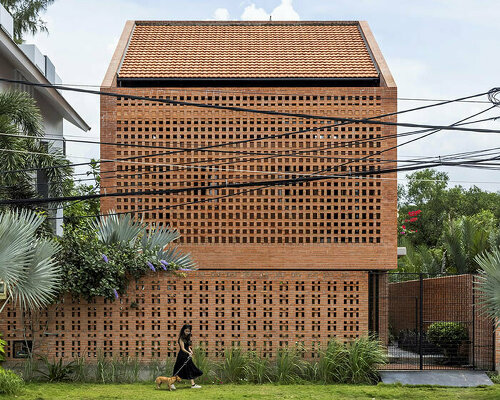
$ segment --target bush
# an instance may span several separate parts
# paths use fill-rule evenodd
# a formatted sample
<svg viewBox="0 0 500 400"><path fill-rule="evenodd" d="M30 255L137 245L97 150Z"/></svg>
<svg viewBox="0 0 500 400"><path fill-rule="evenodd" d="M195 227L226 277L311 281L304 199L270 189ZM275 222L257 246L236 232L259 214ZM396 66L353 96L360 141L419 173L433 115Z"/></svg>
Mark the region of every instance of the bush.
<svg viewBox="0 0 500 400"><path fill-rule="evenodd" d="M447 362L452 364L461 362L458 353L459 348L463 341L468 340L468 332L465 326L459 323L451 322L438 322L430 325L427 331L427 336L430 342L434 344L438 347L443 350Z"/></svg>
<svg viewBox="0 0 500 400"><path fill-rule="evenodd" d="M259 356L255 351L245 353L245 363L244 367L246 381L259 384L268 383L272 382L272 375L270 371L270 364L269 360Z"/></svg>
<svg viewBox="0 0 500 400"><path fill-rule="evenodd" d="M377 369L381 364L385 364L387 360L386 352L379 340L372 337L361 337L347 343L343 343L335 339L331 340L323 353L319 363L319 375L322 381L326 383L348 383L359 384L364 383L368 384L377 382L379 378Z"/></svg>
<svg viewBox="0 0 500 400"><path fill-rule="evenodd" d="M0 394L15 395L19 393L22 389L24 385L24 382L21 377L20 377L10 370L6 370L0 367Z"/></svg>
<svg viewBox="0 0 500 400"><path fill-rule="evenodd" d="M245 370L244 368L246 361L241 351L241 349L237 348L231 348L224 351L225 358L221 368L221 375L223 382L234 383L240 383L243 381L245 374Z"/></svg>
<svg viewBox="0 0 500 400"><path fill-rule="evenodd" d="M37 369L36 371L44 378L50 382L59 382L69 380L71 376L75 371L76 367L73 361L63 365L63 359L61 358L57 361L51 361L45 356L40 356L40 360L41 360L45 369Z"/></svg>

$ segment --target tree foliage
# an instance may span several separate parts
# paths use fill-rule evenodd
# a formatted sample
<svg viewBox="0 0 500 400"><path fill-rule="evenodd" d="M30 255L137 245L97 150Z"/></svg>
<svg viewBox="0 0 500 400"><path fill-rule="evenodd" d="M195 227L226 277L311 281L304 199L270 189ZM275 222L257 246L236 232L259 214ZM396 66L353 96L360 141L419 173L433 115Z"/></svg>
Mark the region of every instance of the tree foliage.
<svg viewBox="0 0 500 400"><path fill-rule="evenodd" d="M33 35L40 31L43 32L48 32L45 21L40 18L41 13L47 10L47 7L52 4L55 0L0 0L1 3L12 16L14 21L14 38L17 43L22 43L24 34L29 33Z"/></svg>
<svg viewBox="0 0 500 400"><path fill-rule="evenodd" d="M500 193L490 193L475 187L467 189L460 186L448 188L448 174L428 169L409 174L406 186L398 185L398 222L400 227L406 227L399 232L399 245L407 247L407 255L398 260L398 270L409 272L431 272L475 273L478 267L475 257L479 254L500 244ZM416 209L418 213L418 218L409 218Z"/></svg>
<svg viewBox="0 0 500 400"><path fill-rule="evenodd" d="M34 99L27 93L20 91L13 90L0 93L0 131L5 135L0 135L0 157L2 161L2 169L15 172L4 173L0 175L0 199L20 199L38 197L36 190L33 169L43 169L49 183L49 196L62 196L68 193L68 184L72 171L67 160L59 149L54 148L52 144L43 142L43 130L42 117Z"/></svg>

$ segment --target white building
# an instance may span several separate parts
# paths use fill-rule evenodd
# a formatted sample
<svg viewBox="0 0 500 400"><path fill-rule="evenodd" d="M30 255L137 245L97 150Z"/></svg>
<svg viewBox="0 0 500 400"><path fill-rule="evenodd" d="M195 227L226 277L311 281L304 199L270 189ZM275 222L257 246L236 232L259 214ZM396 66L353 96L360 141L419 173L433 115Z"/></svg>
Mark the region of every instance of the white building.
<svg viewBox="0 0 500 400"><path fill-rule="evenodd" d="M60 84L61 80L57 74L54 65L48 57L42 54L35 45L24 44L18 45L13 41L13 18L1 4L0 7L0 77L15 80L22 80L36 83L49 84ZM43 117L45 132L47 136L63 139L63 120L67 121L86 132L91 129L80 115L76 112L59 91L51 88L44 88L0 82L0 90L14 87L29 92L35 99ZM40 194L46 195L48 186L44 180L44 173L39 173L37 177L37 186ZM51 140L55 147L62 148L65 152L65 145L64 140ZM54 226L56 233L61 234L62 219L57 219ZM53 215L62 218L62 208Z"/></svg>

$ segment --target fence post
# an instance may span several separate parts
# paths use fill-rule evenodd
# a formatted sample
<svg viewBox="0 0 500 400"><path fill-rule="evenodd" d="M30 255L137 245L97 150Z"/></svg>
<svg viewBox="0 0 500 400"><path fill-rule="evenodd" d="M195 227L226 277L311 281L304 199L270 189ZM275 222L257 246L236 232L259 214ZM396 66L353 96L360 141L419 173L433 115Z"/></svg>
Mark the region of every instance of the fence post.
<svg viewBox="0 0 500 400"><path fill-rule="evenodd" d="M420 296L419 303L419 315L420 313L419 322L419 346L420 366L420 370L423 370L423 292L424 294L423 287L423 274L419 272L419 298Z"/></svg>

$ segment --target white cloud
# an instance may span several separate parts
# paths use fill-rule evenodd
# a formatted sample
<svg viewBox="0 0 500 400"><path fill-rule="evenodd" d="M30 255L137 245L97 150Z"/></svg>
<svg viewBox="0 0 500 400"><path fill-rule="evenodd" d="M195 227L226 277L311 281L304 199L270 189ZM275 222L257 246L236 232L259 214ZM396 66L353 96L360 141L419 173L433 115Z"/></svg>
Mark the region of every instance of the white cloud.
<svg viewBox="0 0 500 400"><path fill-rule="evenodd" d="M230 15L228 10L225 8L218 8L214 11L213 15L213 19L218 20L224 20L222 21L228 20L230 19Z"/></svg>
<svg viewBox="0 0 500 400"><path fill-rule="evenodd" d="M246 7L245 8L242 15L241 16L241 20L269 20L269 14L262 8L257 8L255 4L252 3L252 4Z"/></svg>
<svg viewBox="0 0 500 400"><path fill-rule="evenodd" d="M271 17L273 21L286 20L300 20L300 17L293 7L292 0L281 0L281 3L277 7L276 6L270 14L264 8L259 8L253 3L246 7L245 8L241 16L241 20L267 20Z"/></svg>
<svg viewBox="0 0 500 400"><path fill-rule="evenodd" d="M282 0L280 5L273 10L271 14L273 21L283 20L288 21L296 20L300 20L299 14L295 11L293 7L292 0Z"/></svg>

